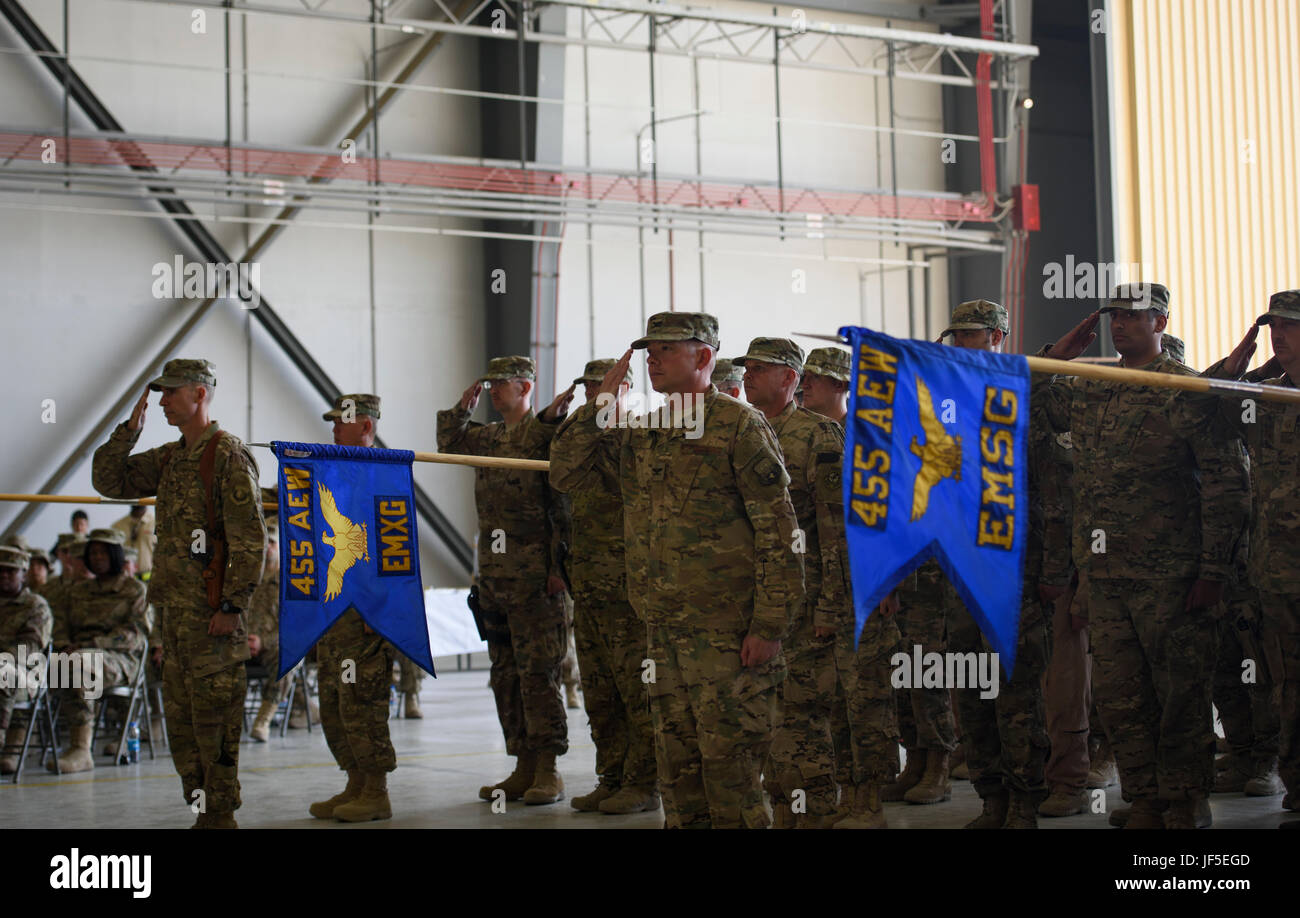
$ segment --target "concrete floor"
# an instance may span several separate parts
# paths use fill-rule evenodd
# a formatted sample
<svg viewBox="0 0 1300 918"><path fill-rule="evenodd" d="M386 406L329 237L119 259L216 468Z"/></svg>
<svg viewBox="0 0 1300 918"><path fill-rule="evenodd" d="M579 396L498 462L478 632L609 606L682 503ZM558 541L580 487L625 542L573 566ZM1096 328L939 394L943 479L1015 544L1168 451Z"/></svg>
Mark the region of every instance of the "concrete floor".
<svg viewBox="0 0 1300 918"><path fill-rule="evenodd" d="M506 758L485 671L446 672L436 680L426 679L421 698L425 719L389 721L400 767L388 779L395 818L354 826L313 819L306 813L310 802L331 796L342 788L343 777L333 762L320 731L290 730L282 740L274 731L268 744L244 742L240 764L243 804L237 815L242 828L364 829L421 828L650 829L662 825L660 811L622 817L577 813L566 800L553 806L531 807L515 802L499 815L476 796L479 786L505 778L513 761ZM20 784L0 783L0 827L89 828L185 828L193 822L166 750L160 749L158 760L118 767L105 763L90 773L55 777L29 763ZM890 825L895 828L958 828L980 813L980 803L969 782L954 782L952 801L934 806L885 805ZM1275 828L1281 816L1281 797L1249 798L1239 795L1218 795L1211 799L1216 828ZM560 762L568 796L586 793L594 786L594 751L582 711L569 711L571 750ZM1039 821L1045 829L1108 828L1105 813ZM1117 786L1106 791L1106 810L1121 804Z"/></svg>

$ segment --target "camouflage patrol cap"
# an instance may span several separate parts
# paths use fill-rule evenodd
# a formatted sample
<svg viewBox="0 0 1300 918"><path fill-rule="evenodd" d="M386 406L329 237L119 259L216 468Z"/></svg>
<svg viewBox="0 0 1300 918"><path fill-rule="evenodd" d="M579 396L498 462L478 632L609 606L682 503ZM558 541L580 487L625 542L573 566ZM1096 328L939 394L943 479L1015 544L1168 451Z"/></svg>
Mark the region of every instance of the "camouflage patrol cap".
<svg viewBox="0 0 1300 918"><path fill-rule="evenodd" d="M1256 325L1266 325L1271 324L1273 318L1282 318L1300 321L1300 289L1293 289L1274 293L1270 298L1268 311L1256 320Z"/></svg>
<svg viewBox="0 0 1300 918"><path fill-rule="evenodd" d="M91 531L87 537L86 543L95 542L123 546L125 541L125 536L120 530L109 528L99 528Z"/></svg>
<svg viewBox="0 0 1300 918"><path fill-rule="evenodd" d="M48 568L52 567L52 562L46 549L42 548L34 548L29 550L30 561L34 562L39 560Z"/></svg>
<svg viewBox="0 0 1300 918"><path fill-rule="evenodd" d="M68 532L59 534L57 543L56 550L70 548L74 545L82 543L86 541L86 534L78 533Z"/></svg>
<svg viewBox="0 0 1300 918"><path fill-rule="evenodd" d="M744 373L743 367L736 365L733 360L724 358L716 358L715 366L711 376L711 381L715 386L722 387L727 384L738 386L742 385Z"/></svg>
<svg viewBox="0 0 1300 918"><path fill-rule="evenodd" d="M478 381L508 380L517 378L529 380L536 380L535 362L530 358L525 356L494 357L490 362L487 371Z"/></svg>
<svg viewBox="0 0 1300 918"><path fill-rule="evenodd" d="M28 553L14 546L4 545L0 547L0 567L14 568L20 570L27 570L29 565L30 557Z"/></svg>
<svg viewBox="0 0 1300 918"><path fill-rule="evenodd" d="M1185 363L1185 343L1179 338L1168 333L1162 333L1162 350L1175 360L1181 363Z"/></svg>
<svg viewBox="0 0 1300 918"><path fill-rule="evenodd" d="M210 386L216 386L215 367L211 362L203 359L172 359L165 364L162 375L148 383L148 388L153 391L160 391L165 388L174 388L191 384L204 384Z"/></svg>
<svg viewBox="0 0 1300 918"><path fill-rule="evenodd" d="M338 396L334 401L333 407L322 415L324 421L334 421L342 418L346 407L344 403L347 399L352 401L355 415L365 415L376 419L380 418L381 397L371 394L355 393Z"/></svg>
<svg viewBox="0 0 1300 918"><path fill-rule="evenodd" d="M1108 305L1102 308L1099 312L1106 313L1120 309L1133 310L1153 310L1163 315L1169 316L1170 291L1165 285L1150 283L1131 283L1118 285L1114 288L1110 296Z"/></svg>
<svg viewBox="0 0 1300 918"><path fill-rule="evenodd" d="M939 336L944 337L959 330L995 329L1009 335L1009 317L1006 309L1001 305L985 299L962 302L953 310L948 327Z"/></svg>
<svg viewBox="0 0 1300 918"><path fill-rule="evenodd" d="M735 365L744 367L751 362L781 365L791 368L798 374L802 374L804 370L804 352L801 347L789 339L760 337L752 340L745 355L732 361Z"/></svg>
<svg viewBox="0 0 1300 918"><path fill-rule="evenodd" d="M15 547L30 554L31 550L30 545L24 536L19 534L15 534L6 538L2 544Z"/></svg>
<svg viewBox="0 0 1300 918"><path fill-rule="evenodd" d="M848 383L851 379L851 365L850 354L846 351L833 347L819 347L810 351L804 365L804 375L810 374L827 377Z"/></svg>
<svg viewBox="0 0 1300 918"><path fill-rule="evenodd" d="M618 362L611 358L592 360L587 362L582 375L574 380L574 384L597 383L602 382L606 373ZM625 373L626 381L630 383L633 376L630 364Z"/></svg>
<svg viewBox="0 0 1300 918"><path fill-rule="evenodd" d="M649 343L657 341L673 341L696 340L708 345L715 350L720 346L717 317L701 312L660 312L649 317L645 335L632 343L632 349L642 349L647 347Z"/></svg>

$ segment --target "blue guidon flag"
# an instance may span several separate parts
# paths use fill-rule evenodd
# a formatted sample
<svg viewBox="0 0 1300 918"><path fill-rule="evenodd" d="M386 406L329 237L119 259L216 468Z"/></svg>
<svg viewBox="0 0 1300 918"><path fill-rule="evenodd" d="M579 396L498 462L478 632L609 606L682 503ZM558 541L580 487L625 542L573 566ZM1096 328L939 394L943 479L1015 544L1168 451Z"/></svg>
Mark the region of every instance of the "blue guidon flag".
<svg viewBox="0 0 1300 918"><path fill-rule="evenodd" d="M853 374L847 423L843 484L847 536L858 633L872 611L901 580L926 561L934 557L1002 661L1007 675L1014 671L1028 525L1028 429L1031 378L1025 358L890 337L861 327L840 328L852 349Z"/></svg>
<svg viewBox="0 0 1300 918"><path fill-rule="evenodd" d="M274 441L271 446L279 463L278 488L281 563L280 582L280 677L284 677L343 612L354 608L369 626L425 670L433 674L420 571L412 469L413 452L407 451Z"/></svg>

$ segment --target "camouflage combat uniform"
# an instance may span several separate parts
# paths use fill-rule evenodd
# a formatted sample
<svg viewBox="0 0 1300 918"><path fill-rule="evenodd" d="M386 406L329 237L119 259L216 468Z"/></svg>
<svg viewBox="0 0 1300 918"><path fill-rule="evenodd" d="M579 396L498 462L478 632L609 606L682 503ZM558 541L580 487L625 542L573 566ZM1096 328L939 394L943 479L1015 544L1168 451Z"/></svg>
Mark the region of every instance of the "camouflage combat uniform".
<svg viewBox="0 0 1300 918"><path fill-rule="evenodd" d="M814 628L843 626L846 616L847 600L840 548L844 527L840 481L844 444L844 430L837 424L790 401L778 415L767 418L780 446L789 482L788 491L796 516L803 557L806 601L782 646L789 673L781 687L781 715L774 733L765 783L775 815L778 807L790 808L800 790L805 813L811 817L831 815L837 806L836 763L830 726L837 682L835 636L817 637ZM746 355L733 362L742 368L752 362L782 365L802 374L804 356L801 349L789 339L754 338Z"/></svg>
<svg viewBox="0 0 1300 918"><path fill-rule="evenodd" d="M246 683L244 663L250 655L242 617L232 634L214 637L207 632L214 612L207 602L203 562L189 556L195 532L207 529L204 490L198 465L209 440L221 432L214 420L192 448L183 439L133 455L129 454L140 434L120 424L93 456L93 483L98 493L121 500L157 495L157 541L149 593L158 613L164 647L164 702L169 744L187 805L196 803L195 791L202 790L208 815L228 814L240 806L238 758ZM221 599L234 609L245 610L261 577L265 554L265 536L256 461L241 440L226 432L216 449L214 475L215 517L223 528L228 557ZM162 376L150 385L185 385L201 375L216 384L206 361L169 361Z"/></svg>
<svg viewBox="0 0 1300 918"><path fill-rule="evenodd" d="M1283 806L1300 809L1300 565L1297 560L1300 541L1300 405L1253 399L1254 414L1250 414L1243 399L1223 398L1219 400L1220 417L1243 434L1251 453L1255 513L1250 532L1249 581L1257 588L1260 613L1259 642L1266 661L1257 661L1256 671L1269 670L1273 680L1273 698L1279 718L1278 771L1288 793ZM1256 322L1265 326L1275 317L1300 321L1300 290L1279 291L1270 298L1269 311ZM1260 381L1264 384L1296 389L1296 381L1286 374ZM1218 363L1205 375L1222 376Z"/></svg>
<svg viewBox="0 0 1300 918"><path fill-rule="evenodd" d="M1196 800L1208 796L1214 783L1211 690L1217 632L1214 609L1185 612L1185 603L1196 580L1226 581L1249 513L1249 473L1242 443L1218 423L1204 401L1158 389L1071 378L1039 376L1034 378L1033 402L1044 407L1056 431L1070 430L1075 451L1073 557L1088 581L1094 688L1098 709L1112 745L1125 793L1137 802ZM1194 372L1163 353L1140 370L1194 376ZM1145 307L1167 311L1167 290L1151 284ZM1125 308L1140 296L1123 287L1111 297Z"/></svg>
<svg viewBox="0 0 1300 918"><path fill-rule="evenodd" d="M15 598L0 597L0 652L9 654L16 659L21 645L28 656L45 653L50 642L52 631L52 617L47 603L42 597L24 587ZM15 678L13 683L7 686L7 680L0 680L0 736L9 725L14 704L29 701L35 697L37 686L30 684L24 690L17 687ZM0 549L0 565L25 570L28 562L25 552L5 547ZM16 673L5 674L16 677Z"/></svg>
<svg viewBox="0 0 1300 918"><path fill-rule="evenodd" d="M594 404L577 410L571 433L552 455L552 474L562 488L596 468L619 477L624 507L629 599L647 625L655 678L650 687L658 769L667 827L763 828L769 824L759 773L779 714L778 687L787 669L781 652L764 664L744 668L739 660L746 635L772 641L784 639L803 605L802 557L791 550L796 522L779 445L761 414L709 386L701 407L692 402L679 418L655 412L656 427L627 428L610 437L600 428ZM648 335L632 345L643 348L650 340L700 340L717 349L717 319L700 313L663 313L650 317ZM701 437L687 439L695 422L697 409L705 412Z"/></svg>
<svg viewBox="0 0 1300 918"><path fill-rule="evenodd" d="M575 636L585 704L596 752L596 771L600 783L612 793L626 787L654 792L657 782L653 726L642 666L648 652L645 624L635 613L628 599L624 535L624 512L619 480L610 469L594 467L570 475L565 481L572 508L572 554L567 568L574 592ZM561 425L552 444L552 453L565 453L567 440L574 432L574 415ZM615 361L591 361L578 382L599 381ZM616 429L604 431L605 438L616 438ZM559 489L561 482L554 474L551 481Z"/></svg>
<svg viewBox="0 0 1300 918"><path fill-rule="evenodd" d="M475 493L478 521L479 596L491 658L490 681L509 756L531 753L564 754L568 748L567 719L562 692L561 669L566 650L566 593L547 595L548 576L561 574L555 555L557 524L563 525L556 495L550 490L545 473L510 469L476 468ZM546 459L557 424L543 422L530 410L518 423L477 424L459 404L437 414L437 438L440 452L528 459ZM525 371L506 369L501 379L518 377ZM517 358L496 358L493 365Z"/></svg>
<svg viewBox="0 0 1300 918"><path fill-rule="evenodd" d="M69 614L54 624L54 645L57 651L72 645L82 651L97 649L103 662L103 688L129 685L137 671L149 629L145 585L122 570L115 576L83 581L73 586L68 595ZM61 700L60 720L72 726L90 723L92 715L91 705L79 688L67 688L54 691Z"/></svg>
<svg viewBox="0 0 1300 918"><path fill-rule="evenodd" d="M392 672L396 650L376 631L370 630L358 610L350 606L320 638L317 644L319 708L321 724L328 746L340 769L350 774L384 775L397 769L397 761L388 726ZM357 414L380 417L379 397L368 394L340 395L332 408L321 416L331 422L343 415L343 399L351 400Z"/></svg>

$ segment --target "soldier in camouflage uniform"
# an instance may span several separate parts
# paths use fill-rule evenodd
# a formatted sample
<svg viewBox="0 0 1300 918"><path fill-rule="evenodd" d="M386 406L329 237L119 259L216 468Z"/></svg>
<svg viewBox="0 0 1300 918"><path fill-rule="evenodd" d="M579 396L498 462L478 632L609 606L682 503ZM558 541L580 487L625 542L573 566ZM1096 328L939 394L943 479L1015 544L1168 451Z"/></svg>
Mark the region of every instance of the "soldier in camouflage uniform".
<svg viewBox="0 0 1300 918"><path fill-rule="evenodd" d="M69 532L59 535L56 547L56 556L60 564L60 572L57 576L48 578L46 584L39 592L49 605L52 615L57 619L66 614L65 601L68 590L76 583L93 577L78 558L74 563L70 550L74 545L78 547L77 552L80 556L80 546L85 540L85 535Z"/></svg>
<svg viewBox="0 0 1300 918"><path fill-rule="evenodd" d="M716 318L703 313L659 313L649 318L647 331L605 376L599 391L616 398L635 349L647 348L651 384L670 398L663 410L631 418L614 438L604 435L611 418L589 403L577 411L571 432L552 454L552 474L559 487L573 489L597 472L619 476L624 506L629 599L649 630L650 687L659 777L668 828L766 828L769 823L759 776L779 711L778 687L787 670L780 646L804 604L801 555L792 550L796 521L779 444L760 413L719 392L710 382L718 343Z"/></svg>
<svg viewBox="0 0 1300 918"><path fill-rule="evenodd" d="M565 523L561 498L550 489L545 473L506 469L477 468L475 472L475 496L478 515L479 600L491 658L491 682L508 754L518 759L513 773L500 783L479 788L480 799L493 800L498 789L509 799L541 806L564 798L563 782L556 767L556 758L568 750L567 721L561 685L567 638L568 599L557 554ZM530 403L536 375L532 359L525 357L502 357L491 360L487 373L466 390L458 404L437 414L438 447L441 452L526 459L547 459L552 438L574 392L571 386L538 415L533 413ZM486 381L494 407L506 420L483 425L469 420Z"/></svg>
<svg viewBox="0 0 1300 918"><path fill-rule="evenodd" d="M109 529L94 529L84 547L87 566L96 577L75 584L67 594L67 615L54 622L54 648L61 653L80 653L82 671L102 665L101 689L128 685L138 671L148 631L146 587L124 570L123 539L120 531ZM60 756L59 765L63 773L75 773L94 769L94 758L90 747L93 728L93 704L80 687L64 687L51 690L61 704L60 720L69 726L69 748ZM53 773L55 764L52 760L48 767Z"/></svg>
<svg viewBox="0 0 1300 918"><path fill-rule="evenodd" d="M1188 828L1211 823L1208 800L1214 782L1211 692L1217 630L1215 617L1250 510L1249 464L1240 440L1219 422L1212 403L1161 389L1043 376L1034 378L1033 402L1045 408L1056 431L1070 430L1075 448L1074 557L1087 577L1096 702L1114 750L1124 791L1134 803L1126 818L1128 828ZM1169 290L1155 283L1117 286L1103 311L1111 313L1111 337L1126 366L1151 372L1195 375L1160 351L1160 336L1169 315ZM1100 313L1094 313L1045 352L1048 357L1074 359L1094 340Z"/></svg>
<svg viewBox="0 0 1300 918"><path fill-rule="evenodd" d="M1300 547L1300 437L1300 405L1260 400L1222 398L1219 403L1220 416L1242 433L1251 448L1256 513L1250 531L1249 581L1258 589L1260 615L1259 642L1265 661L1256 660L1256 670L1270 670L1279 720L1278 771L1286 792L1282 808L1300 812L1300 566L1296 561ZM1254 350L1259 326L1267 325L1280 374L1263 380L1263 384L1295 389L1300 378L1300 290L1286 290L1271 295L1268 312L1261 316L1232 355L1206 371L1207 375L1240 379ZM1300 819L1282 824L1284 828L1300 828Z"/></svg>
<svg viewBox="0 0 1300 918"><path fill-rule="evenodd" d="M312 803L308 811L316 818L355 822L392 818L387 786L387 774L398 767L387 724L394 649L384 638L373 630L355 608L348 608L330 627L317 643L321 725L336 763L348 775L345 790L326 800ZM335 445L372 448L382 407L378 395L359 393L339 396L322 420L332 423ZM343 678L350 660L353 679Z"/></svg>
<svg viewBox="0 0 1300 918"><path fill-rule="evenodd" d="M814 637L834 636L835 694L832 711L832 738L841 799L833 827L839 829L888 828L881 803L881 791L897 777L899 731L890 660L901 639L897 621L898 593L890 594L867 621L854 644L856 627L846 538L841 528L835 539L846 602L838 618L827 616L814 625ZM851 381L851 359L847 351L831 346L811 350L805 362L802 383L805 407L832 420L843 430L847 414L848 391ZM837 487L832 498L838 502L833 512L835 520L843 521L842 493ZM899 587L900 592L915 591L915 576Z"/></svg>
<svg viewBox="0 0 1300 918"><path fill-rule="evenodd" d="M42 548L33 548L28 550L30 560L27 575L27 587L39 595L49 581L52 568L51 560L47 551Z"/></svg>
<svg viewBox="0 0 1300 918"><path fill-rule="evenodd" d="M567 571L574 590L575 632L586 709L596 751L597 787L593 792L572 798L574 809L617 815L655 809L659 805L653 728L642 664L647 656L646 629L628 601L624 539L623 503L618 478L598 470L568 495L572 505L573 548ZM616 360L591 360L575 383L585 385L587 403L594 404L599 385ZM561 425L551 450L565 450L564 443L573 431L574 414ZM618 394L621 399L631 382L630 368ZM617 437L616 427L604 430L604 437Z"/></svg>
<svg viewBox="0 0 1300 918"><path fill-rule="evenodd" d="M250 737L257 742L266 742L269 737L269 729L275 713L289 685L289 676L278 680L273 678L279 667L278 627L279 609L279 564L278 529L274 522L266 520L267 541L266 556L262 578L251 598L246 623L249 636L251 661L266 669L268 674L263 683L261 704L250 731Z"/></svg>
<svg viewBox="0 0 1300 918"><path fill-rule="evenodd" d="M711 381L722 393L740 400L744 378L744 366L737 366L732 360L724 358L717 358L714 370L711 376Z"/></svg>
<svg viewBox="0 0 1300 918"><path fill-rule="evenodd" d="M789 673L780 690L782 706L764 782L771 801L774 828L827 828L838 805L831 721L837 679L834 650L834 630L845 623L847 604L839 547L844 527L840 481L844 444L844 430L834 422L794 403L792 394L804 369L804 352L795 342L783 338L754 338L744 356L733 361L744 369L745 392L749 403L762 412L778 438L789 480L788 490L799 525L796 550L803 551L806 603L782 646Z"/></svg>
<svg viewBox="0 0 1300 918"><path fill-rule="evenodd" d="M0 752L0 774L11 774L16 771L27 724L26 719L12 716L15 704L34 699L38 686L29 682L23 689L17 686L16 666L20 651L28 656L45 653L51 640L52 616L45 600L25 586L24 576L29 564L29 554L13 547L0 545L0 654L8 654L9 658L0 658L0 734L4 745Z"/></svg>
<svg viewBox="0 0 1300 918"><path fill-rule="evenodd" d="M983 803L983 811L967 828L1037 828L1036 809L1047 795L1043 771L1049 753L1041 681L1047 665L1047 640L1044 598L1038 593L1043 571L1044 525L1041 485L1045 464L1051 461L1046 441L1047 425L1031 417L1029 440L1028 536L1014 673L1009 680L999 667L1000 689L994 698L982 699L977 688L954 689L962 726L962 741L974 786ZM958 304L942 337L952 335L956 347L998 352L1009 329L1009 316L1003 306L984 299ZM992 654L992 647L946 578L944 586L949 652ZM1069 577L1055 584L1063 593Z"/></svg>
<svg viewBox="0 0 1300 918"><path fill-rule="evenodd" d="M93 456L93 484L100 494L122 500L157 495L157 541L149 593L162 630L164 698L169 744L186 804L199 809L197 828L236 828L233 812L240 806L238 759L246 683L244 663L250 654L242 616L260 579L266 546L256 462L245 445L208 417L216 383L214 370L208 360L169 360L161 376L151 382L128 421L119 426ZM161 407L169 423L183 433L179 440L131 456L130 452L139 437L150 391L162 391ZM210 606L203 574L209 558L190 554L199 533L208 552L224 541L227 560L218 608ZM200 466L212 440L212 512L219 532L208 532L208 509Z"/></svg>

